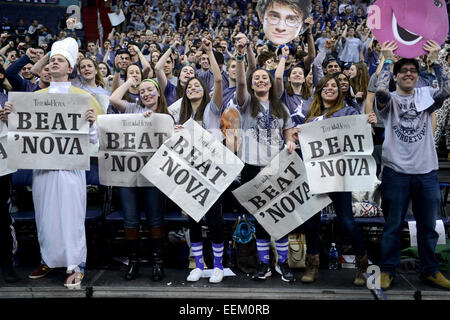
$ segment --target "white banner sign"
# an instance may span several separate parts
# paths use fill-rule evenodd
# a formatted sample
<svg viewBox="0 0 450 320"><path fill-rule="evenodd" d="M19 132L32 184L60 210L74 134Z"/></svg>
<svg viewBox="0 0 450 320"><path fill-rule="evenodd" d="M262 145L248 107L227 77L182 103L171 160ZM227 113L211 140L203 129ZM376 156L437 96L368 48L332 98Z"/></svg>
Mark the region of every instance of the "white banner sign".
<svg viewBox="0 0 450 320"><path fill-rule="evenodd" d="M7 140L8 132L6 124L2 121L0 121L0 176L3 176L16 171L16 170L9 169L7 166L8 153L7 148Z"/></svg>
<svg viewBox="0 0 450 320"><path fill-rule="evenodd" d="M125 17L123 12L120 8L120 11L118 15L116 12L112 13L108 13L108 16L110 20L112 26L114 27L120 24L124 21L125 21Z"/></svg>
<svg viewBox="0 0 450 320"><path fill-rule="evenodd" d="M233 191L234 195L238 200L257 220L269 234L277 240L286 235L331 203L331 199L326 195L312 195L306 176L306 170L303 162L296 152L289 154L286 148L271 160L270 166L264 167L255 178Z"/></svg>
<svg viewBox="0 0 450 320"><path fill-rule="evenodd" d="M147 118L140 114L110 114L98 116L99 150L99 180L102 185L131 187L140 186L151 186L150 182L139 174L144 166L166 139L170 138L173 134L174 123L170 115L154 113Z"/></svg>
<svg viewBox="0 0 450 320"><path fill-rule="evenodd" d="M12 112L8 117L8 167L15 169L36 169L89 170L90 166L89 123L86 119L86 112L90 105L90 96L82 94L57 94L43 93L9 92L9 100L13 106Z"/></svg>
<svg viewBox="0 0 450 320"><path fill-rule="evenodd" d="M354 115L327 119L306 124L300 126L299 139L312 194L318 194L339 191L373 191L376 183L376 162L372 156L373 146L371 127L367 121L368 115Z"/></svg>
<svg viewBox="0 0 450 320"><path fill-rule="evenodd" d="M196 221L200 220L239 174L245 164L218 140L191 119L183 125L183 129L175 133L173 137L163 144L142 170L141 174L162 191L183 210Z"/></svg>

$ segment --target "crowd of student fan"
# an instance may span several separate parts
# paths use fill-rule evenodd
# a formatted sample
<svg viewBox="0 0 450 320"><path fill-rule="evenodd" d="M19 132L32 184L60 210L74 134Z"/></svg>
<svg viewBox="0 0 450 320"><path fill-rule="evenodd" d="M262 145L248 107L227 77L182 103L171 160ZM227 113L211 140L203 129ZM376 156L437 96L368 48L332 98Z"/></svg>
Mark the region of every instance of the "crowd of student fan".
<svg viewBox="0 0 450 320"><path fill-rule="evenodd" d="M88 42L85 56L79 49L77 42L71 37L54 42L48 54L38 48L30 48L6 69L0 68L0 80L5 90L58 93L86 93L91 95L91 105L85 117L90 121L90 142L97 142L96 115L107 113L142 113L148 118L153 112L171 114L178 130L191 117L200 123L204 129L219 129L222 113L238 110L243 131L252 131L273 149L281 150L286 144L290 153L295 150L301 130L298 126L307 122L362 113L370 114L368 120L374 127L374 144L383 145L381 187L383 212L386 220L381 244L381 285L384 290L390 287L400 261L400 229L411 198L418 227L418 243L420 255L420 275L424 280L448 289L450 283L439 270L439 264L434 252L438 237L434 229L440 201L439 183L437 177L438 164L433 133L433 112L441 107L449 95L448 66L448 53L432 40L424 46L438 84L436 89L427 85L419 75L420 65L416 59L401 59L393 54L395 43L375 44L375 39L370 41L381 62L370 71L359 50L355 56L347 52L337 58L333 51L337 50L335 37L327 40L324 32L316 42L319 52L316 56L312 23L304 36L308 44L307 54L297 54L292 46L281 46L274 53L267 44L257 47L242 31L233 34L234 53L228 52L229 44L224 38L214 37L206 30L195 46L188 37L183 44L176 34L164 52L159 52L157 42L141 48L135 43L117 39L114 30L104 45L104 50L99 50L94 42ZM33 174L33 197L42 262L28 277L35 280L44 277L54 268L65 267L69 273L64 285L69 288L79 288L84 276L87 250L84 228L86 201L86 183L83 171L35 170ZM118 191L124 215L124 224L129 260L125 280L132 280L138 275L139 201L144 201L151 242L153 280L158 281L164 278L163 244L165 195L155 187L119 187ZM339 222L350 237L356 260L355 285L364 285L366 281L363 275L368 265L367 252L359 229L352 215L350 192L329 193ZM8 282L16 282L18 278L12 267L10 227L12 223L8 207L11 185L10 175L1 177L1 249L3 277ZM209 281L218 284L224 277L222 262L224 237L220 198L206 214L206 222L210 232L214 256L214 269ZM408 108L416 110L416 104L428 103L422 112L414 112L416 130L427 124L425 138L407 146L392 132L399 121L400 103L406 99ZM319 213L304 223L307 245L306 269L300 281L307 283L315 282L319 271L319 240L320 217ZM270 235L256 221L256 231L259 265L252 279L263 280L273 274L269 264ZM199 281L204 271L202 238L200 225L190 218L189 230L195 267L187 277L187 281ZM296 279L287 262L288 235L276 241L278 263L275 269L284 281L292 282ZM250 181L271 159L246 153L241 160L246 164L241 174L241 184ZM1 120L7 122L12 106L5 91L1 97ZM417 87L427 88L434 100L431 104L414 98ZM355 39L355 29L344 28L342 39ZM109 96L109 104L100 105L101 96ZM57 216L59 224L49 224Z"/></svg>

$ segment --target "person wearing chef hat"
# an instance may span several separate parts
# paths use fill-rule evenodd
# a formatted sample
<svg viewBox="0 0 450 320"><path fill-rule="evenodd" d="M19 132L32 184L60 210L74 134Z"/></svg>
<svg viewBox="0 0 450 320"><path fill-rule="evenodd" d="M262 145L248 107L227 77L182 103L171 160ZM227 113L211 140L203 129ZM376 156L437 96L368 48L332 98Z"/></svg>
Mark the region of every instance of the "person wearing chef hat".
<svg viewBox="0 0 450 320"><path fill-rule="evenodd" d="M37 279L45 277L54 268L67 268L68 275L63 285L70 289L80 289L86 263L86 257L87 251L85 233L86 197L86 185L85 170L33 170L32 190L38 237L41 255L41 264L29 275L29 279ZM50 71L52 79L48 88L38 91L40 93L90 94L86 91L72 86L69 77L75 66L78 50L78 44L72 37L53 43L49 60ZM86 113L86 118L90 123L90 143L96 143L98 139L95 121L97 115L104 113L95 98L91 96L90 107ZM11 102L5 102L5 110L9 113L12 108Z"/></svg>

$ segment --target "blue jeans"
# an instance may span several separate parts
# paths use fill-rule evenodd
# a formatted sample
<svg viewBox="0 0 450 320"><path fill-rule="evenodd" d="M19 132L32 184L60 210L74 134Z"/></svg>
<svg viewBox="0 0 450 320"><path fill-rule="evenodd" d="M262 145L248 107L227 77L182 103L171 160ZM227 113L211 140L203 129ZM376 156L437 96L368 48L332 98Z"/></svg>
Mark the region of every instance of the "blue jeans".
<svg viewBox="0 0 450 320"><path fill-rule="evenodd" d="M381 193L382 195L382 206L385 222L382 239L380 265L381 271L386 272L393 276L397 275L395 269L400 263L401 240L400 237L402 226L408 208L409 200L412 199L412 208L417 228L417 233L418 251L420 259L419 268L419 272L424 276L432 275L439 271L439 263L435 255L435 250L438 238L438 234L435 230L436 220L440 204L440 194L437 170L426 174L407 174L399 173L388 167L384 167L382 175Z"/></svg>
<svg viewBox="0 0 450 320"><path fill-rule="evenodd" d="M359 228L353 216L351 192L333 192L328 194L332 201L338 222L350 238L353 250L356 256L364 256L366 253L366 248ZM309 254L319 254L320 238L320 212L319 212L305 222L304 226L307 252Z"/></svg>
<svg viewBox="0 0 450 320"><path fill-rule="evenodd" d="M142 203L143 209L146 215L148 226L151 228L155 228L164 226L164 212L165 196L157 187L118 187L118 191L120 198L124 219L124 227L128 229L139 228L141 207L139 203Z"/></svg>

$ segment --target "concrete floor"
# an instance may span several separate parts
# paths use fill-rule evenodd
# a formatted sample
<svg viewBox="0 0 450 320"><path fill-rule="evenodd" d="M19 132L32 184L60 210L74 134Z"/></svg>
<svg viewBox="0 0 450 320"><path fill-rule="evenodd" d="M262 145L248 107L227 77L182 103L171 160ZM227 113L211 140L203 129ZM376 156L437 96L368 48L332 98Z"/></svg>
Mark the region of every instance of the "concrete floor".
<svg viewBox="0 0 450 320"><path fill-rule="evenodd" d="M207 277L195 283L184 281L189 271L177 269L165 269L166 277L160 282L152 282L151 277L151 270L149 265L144 264L141 268L139 277L132 281L126 281L122 278L126 267L118 265L105 269L95 269L87 270L81 290L68 290L62 285L66 276L65 269L55 269L44 278L36 280L30 280L27 276L34 268L16 268L21 280L13 284L7 284L0 278L0 299L17 298L65 298L69 297L118 298L208 299L235 299L244 300L248 299L271 300L377 300L376 296L366 287L359 287L352 285L355 269L341 269L334 271L320 269L320 277L314 284L304 284L300 281L303 271L299 269L294 271L297 281L293 283L287 283L282 281L279 275L274 272L271 277L264 281L254 281L249 276L237 271L235 276L225 277L221 284L210 284ZM422 300L450 300L450 291L443 290L431 287L421 282L416 274L401 274L396 278L392 288L384 292L385 298L389 300L414 300L414 293L419 289Z"/></svg>

